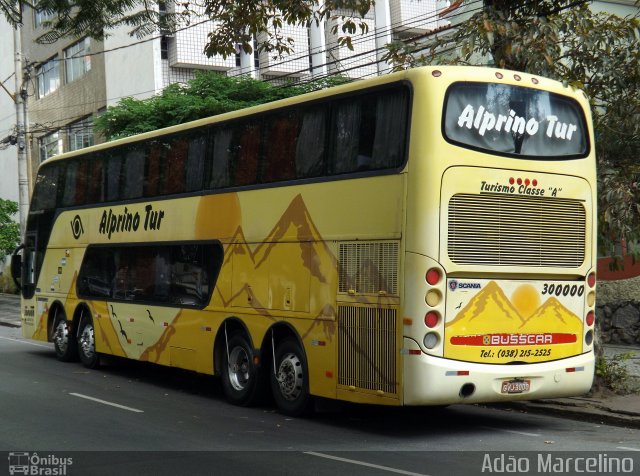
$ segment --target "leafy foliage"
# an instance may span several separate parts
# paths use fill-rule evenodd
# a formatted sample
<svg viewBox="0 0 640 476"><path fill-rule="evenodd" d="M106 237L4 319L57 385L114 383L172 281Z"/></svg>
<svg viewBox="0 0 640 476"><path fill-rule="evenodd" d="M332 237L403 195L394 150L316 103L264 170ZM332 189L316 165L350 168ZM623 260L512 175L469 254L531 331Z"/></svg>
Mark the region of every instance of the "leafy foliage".
<svg viewBox="0 0 640 476"><path fill-rule="evenodd" d="M426 42L411 41L392 43L386 56L399 69L426 64L488 64L499 67L527 72L557 79L570 86L584 90L592 106L599 174L599 250L601 255L614 255L618 242L625 240L637 255L639 250L630 245L640 240L640 152L640 54L639 43L640 13L626 19L603 13L594 13L584 1L524 1L494 0L485 2L485 8L451 30L440 33Z"/></svg>
<svg viewBox="0 0 640 476"><path fill-rule="evenodd" d="M5 256L13 252L19 241L19 224L11 218L18 213L18 204L13 201L0 198L0 260L3 260Z"/></svg>
<svg viewBox="0 0 640 476"><path fill-rule="evenodd" d="M333 26L334 34L340 28L344 34L343 43L351 48L350 35L367 32L367 23L362 20L373 6L375 0L260 0L202 0L198 2L182 0L35 0L31 4L37 9L55 14L54 18L44 24L49 30L38 39L43 43L52 43L63 37L90 37L100 39L112 29L123 26L128 28L131 35L140 38L159 31L173 31L211 20L215 22L204 51L207 56L220 55L226 57L235 55L239 44L247 53L253 52L253 37L257 38L259 51L273 52L276 57L294 52L294 39L286 34L286 25L308 26L311 22L319 23L332 18L341 18L340 26ZM13 25L20 23L18 0L0 0L0 10Z"/></svg>
<svg viewBox="0 0 640 476"><path fill-rule="evenodd" d="M344 83L349 80L343 77L331 77L298 85L276 86L244 76L230 77L213 72L199 71L187 85L179 84L171 84L158 95L144 100L129 98L122 99L117 106L111 107L103 114L95 119L96 130L102 133L109 140L128 136L252 106Z"/></svg>

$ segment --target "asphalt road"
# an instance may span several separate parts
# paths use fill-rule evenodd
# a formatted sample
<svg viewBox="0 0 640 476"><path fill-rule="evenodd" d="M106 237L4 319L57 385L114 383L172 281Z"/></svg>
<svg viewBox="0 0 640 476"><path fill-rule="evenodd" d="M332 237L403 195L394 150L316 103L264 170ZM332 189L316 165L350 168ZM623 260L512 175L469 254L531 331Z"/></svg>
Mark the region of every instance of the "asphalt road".
<svg viewBox="0 0 640 476"><path fill-rule="evenodd" d="M112 359L98 370L87 370L79 364L57 362L51 344L24 340L17 328L0 326L0 474L7 474L25 452L38 455L40 468L47 468L65 458L71 458L61 474L76 475L190 475L194 474L323 475L447 475L486 474L489 462L499 471L501 462L528 463L528 473L537 475L541 457L544 470L550 458L595 457L605 464L613 458L624 458L633 465L633 474L640 472L640 431L540 415L512 412L479 406L453 406L440 410L354 406L327 409L307 419L293 419L278 414L270 404L255 408L238 408L225 401L216 379L152 365ZM566 464L554 474L577 474L581 468Z"/></svg>

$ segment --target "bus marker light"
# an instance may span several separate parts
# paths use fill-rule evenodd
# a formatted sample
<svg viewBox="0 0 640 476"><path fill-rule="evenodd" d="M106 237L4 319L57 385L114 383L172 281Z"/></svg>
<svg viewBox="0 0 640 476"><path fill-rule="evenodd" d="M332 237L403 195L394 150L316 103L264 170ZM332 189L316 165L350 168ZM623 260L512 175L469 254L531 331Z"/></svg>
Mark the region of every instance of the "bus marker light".
<svg viewBox="0 0 640 476"><path fill-rule="evenodd" d="M133 323L135 320L134 318L129 318L129 322Z"/></svg>
<svg viewBox="0 0 640 476"><path fill-rule="evenodd" d="M428 349L433 349L438 343L439 339L437 334L433 332L429 332L431 333L428 333L424 336L423 341L424 346Z"/></svg>
<svg viewBox="0 0 640 476"><path fill-rule="evenodd" d="M429 311L425 316L424 320L425 324L427 327L432 328L436 327L439 321L439 317L437 313L433 311Z"/></svg>
<svg viewBox="0 0 640 476"><path fill-rule="evenodd" d="M580 366L582 367L578 367L566 368L566 372L569 373L579 372L580 371L584 371L584 366Z"/></svg>
<svg viewBox="0 0 640 476"><path fill-rule="evenodd" d="M328 371L325 372L325 376L328 378L332 379L333 377L333 372L328 370Z"/></svg>
<svg viewBox="0 0 640 476"><path fill-rule="evenodd" d="M409 326L413 324L413 319L411 318L406 317L404 318L403 319L403 324Z"/></svg>
<svg viewBox="0 0 640 476"><path fill-rule="evenodd" d="M530 180L527 178L524 183L525 183L525 186L529 186L530 184Z"/></svg>
<svg viewBox="0 0 640 476"><path fill-rule="evenodd" d="M163 327L168 327L169 324L167 322L163 322Z"/></svg>
<svg viewBox="0 0 640 476"><path fill-rule="evenodd" d="M512 185L515 183L515 180L512 176L509 180L509 184Z"/></svg>
<svg viewBox="0 0 640 476"><path fill-rule="evenodd" d="M440 304L442 296L440 292L438 290L432 289L427 294L425 298L425 301L429 306L434 307Z"/></svg>
<svg viewBox="0 0 640 476"><path fill-rule="evenodd" d="M448 376L467 376L471 373L469 371L465 371L461 370L462 371L446 371L445 375Z"/></svg>
<svg viewBox="0 0 640 476"><path fill-rule="evenodd" d="M592 288L595 286L596 282L596 274L593 272L589 274L587 278L587 284Z"/></svg>
<svg viewBox="0 0 640 476"><path fill-rule="evenodd" d="M585 342L589 347L593 342L594 335L593 330L590 330L586 333L585 338Z"/></svg>
<svg viewBox="0 0 640 476"><path fill-rule="evenodd" d="M495 75L497 79L503 79L503 74L499 72L496 72Z"/></svg>
<svg viewBox="0 0 640 476"><path fill-rule="evenodd" d="M536 179L534 179L532 180L532 184L535 188L538 184L538 183Z"/></svg>
<svg viewBox="0 0 640 476"><path fill-rule="evenodd" d="M588 326L592 326L594 323L595 319L595 315L594 311L589 311L586 317L586 322Z"/></svg>
<svg viewBox="0 0 640 476"><path fill-rule="evenodd" d="M427 283L431 285L435 285L439 282L441 275L440 271L436 268L432 268L427 271L426 275L426 279Z"/></svg>
<svg viewBox="0 0 640 476"><path fill-rule="evenodd" d="M312 346L317 346L322 347L326 346L326 342L324 341L316 340L312 340L311 343Z"/></svg>
<svg viewBox="0 0 640 476"><path fill-rule="evenodd" d="M439 70L435 70L431 72L434 77L440 77L442 74L443 73Z"/></svg>
<svg viewBox="0 0 640 476"><path fill-rule="evenodd" d="M516 81L520 81L522 79L521 76L520 76L516 74L515 73L514 78Z"/></svg>
<svg viewBox="0 0 640 476"><path fill-rule="evenodd" d="M401 349L401 354L406 355L421 355L422 353L423 352L419 349L409 349L403 348L405 349Z"/></svg>

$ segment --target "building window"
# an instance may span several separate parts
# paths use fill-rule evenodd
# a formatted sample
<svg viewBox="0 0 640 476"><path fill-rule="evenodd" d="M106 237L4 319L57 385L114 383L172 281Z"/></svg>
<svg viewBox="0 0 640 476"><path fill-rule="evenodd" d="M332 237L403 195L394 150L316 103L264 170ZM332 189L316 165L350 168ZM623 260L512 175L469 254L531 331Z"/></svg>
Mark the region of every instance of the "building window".
<svg viewBox="0 0 640 476"><path fill-rule="evenodd" d="M37 72L36 72L38 87L38 97L41 98L46 96L59 88L60 83L59 66L59 62L57 56L54 57L37 68Z"/></svg>
<svg viewBox="0 0 640 476"><path fill-rule="evenodd" d="M59 134L56 130L56 132L50 134L42 137L39 139L40 157L40 162L43 162L55 155L59 154L61 150L59 138Z"/></svg>
<svg viewBox="0 0 640 476"><path fill-rule="evenodd" d="M69 83L81 77L91 69L91 60L89 44L89 38L86 38L74 44L64 51L65 61L65 66L66 82Z"/></svg>
<svg viewBox="0 0 640 476"><path fill-rule="evenodd" d="M168 59L168 41L166 36L162 36L160 41L161 59Z"/></svg>
<svg viewBox="0 0 640 476"><path fill-rule="evenodd" d="M69 124L68 128L69 150L73 151L94 145L92 118L88 117L79 121Z"/></svg>
<svg viewBox="0 0 640 476"><path fill-rule="evenodd" d="M44 22L49 21L53 19L54 15L52 12L48 12L45 10L34 10L34 26L37 28L41 26Z"/></svg>

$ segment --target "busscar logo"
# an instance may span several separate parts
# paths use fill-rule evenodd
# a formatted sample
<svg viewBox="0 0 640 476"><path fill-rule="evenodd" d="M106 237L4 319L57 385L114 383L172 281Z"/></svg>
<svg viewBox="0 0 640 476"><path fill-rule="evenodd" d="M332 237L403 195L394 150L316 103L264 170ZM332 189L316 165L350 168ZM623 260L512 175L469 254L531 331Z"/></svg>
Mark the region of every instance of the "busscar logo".
<svg viewBox="0 0 640 476"><path fill-rule="evenodd" d="M76 215L72 221L71 222L71 227L73 236L76 240L80 238L84 232L83 224L79 215Z"/></svg>

